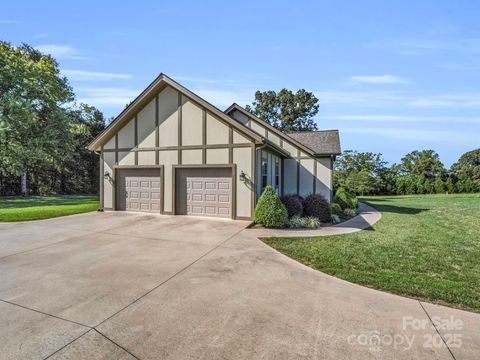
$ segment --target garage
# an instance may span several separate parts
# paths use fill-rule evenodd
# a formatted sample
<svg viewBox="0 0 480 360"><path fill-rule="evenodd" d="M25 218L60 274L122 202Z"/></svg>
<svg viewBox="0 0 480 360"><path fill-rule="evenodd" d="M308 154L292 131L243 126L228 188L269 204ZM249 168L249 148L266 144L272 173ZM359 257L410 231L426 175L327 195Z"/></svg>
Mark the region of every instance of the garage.
<svg viewBox="0 0 480 360"><path fill-rule="evenodd" d="M139 212L145 212L160 213L161 209L161 172L160 168L125 168L127 169L118 168L116 171L116 209L119 210Z"/></svg>
<svg viewBox="0 0 480 360"><path fill-rule="evenodd" d="M176 214L183 215L210 216L215 217L232 218L232 167L224 168L176 168L175 172L176 180Z"/></svg>

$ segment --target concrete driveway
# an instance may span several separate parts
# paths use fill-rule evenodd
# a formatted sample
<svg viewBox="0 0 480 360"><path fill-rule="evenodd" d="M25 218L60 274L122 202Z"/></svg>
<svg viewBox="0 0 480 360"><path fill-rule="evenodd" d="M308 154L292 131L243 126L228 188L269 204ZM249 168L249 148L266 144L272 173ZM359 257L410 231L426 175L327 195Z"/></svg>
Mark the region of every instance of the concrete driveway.
<svg viewBox="0 0 480 360"><path fill-rule="evenodd" d="M361 287L312 270L276 252L257 239L258 231L245 229L245 222L125 213L91 213L28 223L0 224L0 359L265 359L296 359L300 358L363 359L475 359L480 351L480 315L421 302Z"/></svg>

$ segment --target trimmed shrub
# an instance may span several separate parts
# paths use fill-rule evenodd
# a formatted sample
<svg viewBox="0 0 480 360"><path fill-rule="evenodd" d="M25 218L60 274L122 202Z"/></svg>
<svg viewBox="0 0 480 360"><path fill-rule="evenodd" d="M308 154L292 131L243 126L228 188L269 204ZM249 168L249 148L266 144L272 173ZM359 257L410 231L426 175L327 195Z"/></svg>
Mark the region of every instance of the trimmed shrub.
<svg viewBox="0 0 480 360"><path fill-rule="evenodd" d="M282 228L286 226L288 221L288 215L287 210L276 194L272 187L269 184L265 189L258 201L255 210L254 221L258 224L263 225L268 228Z"/></svg>
<svg viewBox="0 0 480 360"><path fill-rule="evenodd" d="M359 201L357 197L353 197L352 200L352 204L354 209L358 209L359 205Z"/></svg>
<svg viewBox="0 0 480 360"><path fill-rule="evenodd" d="M331 221L335 224L337 224L341 222L341 220L338 214L332 214L331 217Z"/></svg>
<svg viewBox="0 0 480 360"><path fill-rule="evenodd" d="M317 217L309 216L310 217L305 217L301 219L305 228L314 229L318 228L321 226L321 222L320 221Z"/></svg>
<svg viewBox="0 0 480 360"><path fill-rule="evenodd" d="M332 214L339 215L342 213L342 210L339 204L335 203L332 203L331 206L331 210Z"/></svg>
<svg viewBox="0 0 480 360"><path fill-rule="evenodd" d="M333 202L339 204L342 210L349 208L356 208L355 204L353 199L357 198L353 195L349 193L343 188L339 188L336 192ZM358 201L357 199L357 203L358 205Z"/></svg>
<svg viewBox="0 0 480 360"><path fill-rule="evenodd" d="M286 208L288 213L288 217L291 218L294 216L298 216L301 217L303 213L303 199L301 196L294 194L287 194L289 195L284 195L281 199L282 203L284 204Z"/></svg>
<svg viewBox="0 0 480 360"><path fill-rule="evenodd" d="M318 218L322 222L329 222L331 218L331 210L329 202L322 195L318 194L310 194L305 198L304 203L304 216L309 217L314 217Z"/></svg>
<svg viewBox="0 0 480 360"><path fill-rule="evenodd" d="M296 215L293 215L288 222L288 227L292 229L296 229L304 227L304 223L302 218L300 216Z"/></svg>
<svg viewBox="0 0 480 360"><path fill-rule="evenodd" d="M349 217L353 217L357 215L357 211L356 209L348 208L343 210L344 215L348 216Z"/></svg>

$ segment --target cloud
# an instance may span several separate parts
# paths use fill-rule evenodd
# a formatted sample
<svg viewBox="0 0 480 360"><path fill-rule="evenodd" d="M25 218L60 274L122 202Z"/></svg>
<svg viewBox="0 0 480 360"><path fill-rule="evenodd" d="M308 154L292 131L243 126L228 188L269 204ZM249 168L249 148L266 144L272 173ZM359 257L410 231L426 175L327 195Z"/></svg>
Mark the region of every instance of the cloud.
<svg viewBox="0 0 480 360"><path fill-rule="evenodd" d="M407 101L407 105L411 107L426 107L424 108L433 107L480 107L480 93L462 93L458 94L449 94L433 96L414 98Z"/></svg>
<svg viewBox="0 0 480 360"><path fill-rule="evenodd" d="M468 53L480 53L480 38L459 38L461 39L441 40L419 39L400 42L400 45L404 54L420 54L428 52L437 51L463 52Z"/></svg>
<svg viewBox="0 0 480 360"><path fill-rule="evenodd" d="M376 84L403 84L411 82L407 79L400 77L392 75L375 75L373 76L354 76L350 77L350 80L357 82L363 83Z"/></svg>
<svg viewBox="0 0 480 360"><path fill-rule="evenodd" d="M140 94L140 90L126 89L128 88L105 87L99 87L97 88L81 88L77 89L78 97L78 102L87 104L99 107L115 108L119 106L124 106L129 103L134 99Z"/></svg>
<svg viewBox="0 0 480 360"><path fill-rule="evenodd" d="M373 122L388 123L395 122L418 123L422 122L429 123L433 123L452 124L456 123L469 124L480 124L480 117L459 117L437 116L394 115L380 115L377 114L373 115L344 115L324 116L317 118L320 120L335 120L344 121L367 122Z"/></svg>
<svg viewBox="0 0 480 360"><path fill-rule="evenodd" d="M129 74L116 73L102 72L98 72L79 70L72 70L62 70L61 72L71 80L78 81L88 81L93 80L93 81L97 80L102 81L106 80L125 79L131 79L133 75Z"/></svg>
<svg viewBox="0 0 480 360"><path fill-rule="evenodd" d="M477 65L469 66L458 64L444 64L442 65L438 65L437 68L447 69L452 70L459 70L463 71L476 70L480 70L480 66Z"/></svg>
<svg viewBox="0 0 480 360"><path fill-rule="evenodd" d="M457 144L461 143L466 144L478 144L478 136L469 132L454 131L446 130L423 130L408 128L410 129L400 128L391 128L363 127L361 128L341 128L341 132L358 134L362 134L368 136L377 137L381 137L405 141L412 141L426 143L448 143Z"/></svg>
<svg viewBox="0 0 480 360"><path fill-rule="evenodd" d="M89 58L79 55L79 51L75 48L69 45L45 44L35 46L35 48L43 53L49 54L56 58L72 59L79 60L84 60Z"/></svg>
<svg viewBox="0 0 480 360"><path fill-rule="evenodd" d="M14 24L19 22L17 20L5 19L0 19L0 24Z"/></svg>
<svg viewBox="0 0 480 360"><path fill-rule="evenodd" d="M48 33L37 33L33 35L33 38L40 39L48 37Z"/></svg>

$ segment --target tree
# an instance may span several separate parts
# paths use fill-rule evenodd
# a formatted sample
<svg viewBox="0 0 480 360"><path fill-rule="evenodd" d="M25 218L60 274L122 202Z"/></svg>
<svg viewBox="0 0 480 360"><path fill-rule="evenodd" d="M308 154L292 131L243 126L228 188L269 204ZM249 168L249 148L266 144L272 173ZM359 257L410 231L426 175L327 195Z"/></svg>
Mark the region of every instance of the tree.
<svg viewBox="0 0 480 360"><path fill-rule="evenodd" d="M444 166L440 160L438 155L435 151L431 150L426 150L418 151L416 150L404 156L401 160L401 169L403 173L415 176L423 176L430 179L434 178L439 175L443 175L445 172Z"/></svg>
<svg viewBox="0 0 480 360"><path fill-rule="evenodd" d="M427 194L432 194L433 192L433 190L429 179L427 178L426 177L424 184L424 193Z"/></svg>
<svg viewBox="0 0 480 360"><path fill-rule="evenodd" d="M455 187L454 183L451 176L450 175L447 179L446 184L446 188L449 194L455 193L456 190Z"/></svg>
<svg viewBox="0 0 480 360"><path fill-rule="evenodd" d="M451 168L451 173L457 178L460 185L459 190L462 189L466 192L471 192L480 191L480 149L476 149L463 154L459 159L458 162L454 163Z"/></svg>
<svg viewBox="0 0 480 360"><path fill-rule="evenodd" d="M445 193L445 185L443 181L439 175L435 180L434 185L435 193L440 194Z"/></svg>
<svg viewBox="0 0 480 360"><path fill-rule="evenodd" d="M57 62L50 56L42 54L30 46L25 44L16 48L5 42L0 42L0 166L2 176L20 176L42 165L55 165L53 161L55 155L62 152L64 144L63 138L69 131L69 123L62 106L73 100L73 93L65 77L61 77Z"/></svg>
<svg viewBox="0 0 480 360"><path fill-rule="evenodd" d="M314 94L303 89L301 89L294 93L290 90L284 88L278 92L272 91L256 91L255 95L255 99L252 103L252 106L247 105L245 109L280 130L285 132L300 131L310 131L317 130L317 126L313 118L319 111L318 100Z"/></svg>
<svg viewBox="0 0 480 360"><path fill-rule="evenodd" d="M425 182L426 180L424 176L419 176L416 181L415 188L416 186L416 194L422 194L426 193Z"/></svg>
<svg viewBox="0 0 480 360"><path fill-rule="evenodd" d="M387 162L382 158L382 154L377 154L369 152L359 152L350 150L346 150L339 156L334 164L334 187L337 188L343 187L348 191L355 194L360 194L364 195L368 194L379 193L385 186L384 184L385 180L384 176L390 175L386 166Z"/></svg>

